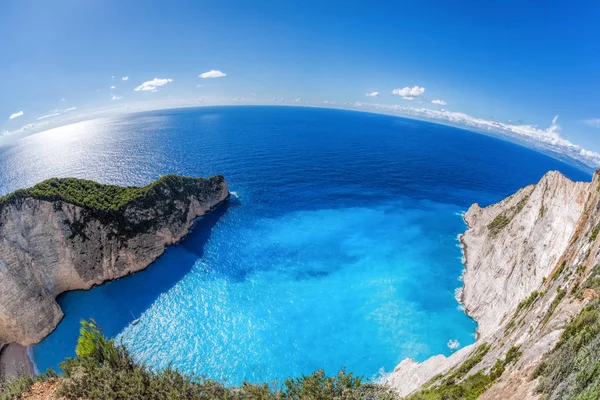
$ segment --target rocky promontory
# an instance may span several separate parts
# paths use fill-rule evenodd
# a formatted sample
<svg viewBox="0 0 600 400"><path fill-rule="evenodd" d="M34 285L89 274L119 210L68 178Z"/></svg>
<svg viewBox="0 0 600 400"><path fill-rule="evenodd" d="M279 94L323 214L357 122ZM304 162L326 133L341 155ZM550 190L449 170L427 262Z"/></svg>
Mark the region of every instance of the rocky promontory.
<svg viewBox="0 0 600 400"><path fill-rule="evenodd" d="M187 234L195 220L229 196L228 187L223 176L218 175L206 179L168 175L145 187L122 187L73 178L47 180L31 188L19 190L0 199L0 345L13 342L25 346L40 341L53 330L64 315L55 300L56 296L64 291L90 288L95 285L144 269L163 253L166 246L176 243Z"/></svg>

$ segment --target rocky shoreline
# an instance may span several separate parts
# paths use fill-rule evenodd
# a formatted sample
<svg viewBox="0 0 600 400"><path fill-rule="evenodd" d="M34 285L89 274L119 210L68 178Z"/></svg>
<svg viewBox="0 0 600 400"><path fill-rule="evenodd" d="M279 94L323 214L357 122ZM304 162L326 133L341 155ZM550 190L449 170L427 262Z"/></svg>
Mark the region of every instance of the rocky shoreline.
<svg viewBox="0 0 600 400"><path fill-rule="evenodd" d="M567 324L587 304L588 298L573 298L574 291L600 261L600 250L596 238L600 224L600 174L596 173L592 182L573 182L558 172L549 172L535 185L528 186L502 201L484 208L474 203L463 217L469 229L460 237L464 258L463 287L461 298L466 313L478 323L476 342L447 357L440 354L420 363L410 359L403 360L387 378L387 383L403 396L407 396L442 376L473 357L480 345L490 345L485 355L469 373L486 372L513 347L520 349L520 356L480 398L485 399L526 399L539 397L535 394L536 380L531 378L531 372L546 353L553 349Z"/></svg>
<svg viewBox="0 0 600 400"><path fill-rule="evenodd" d="M219 175L207 179L182 177L171 174L144 188L123 188L75 179L51 180L4 197L0 201L0 312L0 347L4 344L0 360L5 375L17 369L24 374L33 374L33 366L27 355L26 347L41 340L55 329L64 315L54 298L67 290L89 289L104 282L122 277L145 268L163 253L166 247L178 242L188 233L195 220L229 197L226 180Z"/></svg>

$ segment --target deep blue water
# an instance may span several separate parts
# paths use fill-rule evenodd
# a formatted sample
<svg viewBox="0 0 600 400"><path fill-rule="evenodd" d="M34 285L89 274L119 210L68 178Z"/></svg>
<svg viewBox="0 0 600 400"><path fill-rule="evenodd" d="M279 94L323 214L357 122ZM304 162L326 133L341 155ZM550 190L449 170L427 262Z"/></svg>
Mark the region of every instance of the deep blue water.
<svg viewBox="0 0 600 400"><path fill-rule="evenodd" d="M333 374L342 366L371 378L392 369L406 356L421 360L438 353L450 354L449 340L456 340L463 346L473 342L476 325L461 310L454 296L463 266L456 236L466 228L460 215L474 202L486 205L504 198L523 186L535 182L548 170L558 169L573 179L590 180L590 175L544 155L511 143L455 128L389 116L335 110L281 107L215 107L154 112L78 123L31 136L0 148L0 187L3 194L53 176L72 176L119 184L144 185L166 173L202 176L223 173L236 195L208 215L200 219L191 234L144 271L90 290L65 293L58 300L66 315L56 331L33 348L34 360L41 371L74 354L80 318L96 318L106 333L124 342L137 358L158 369L170 363L175 367L232 383L280 379L322 368Z"/></svg>

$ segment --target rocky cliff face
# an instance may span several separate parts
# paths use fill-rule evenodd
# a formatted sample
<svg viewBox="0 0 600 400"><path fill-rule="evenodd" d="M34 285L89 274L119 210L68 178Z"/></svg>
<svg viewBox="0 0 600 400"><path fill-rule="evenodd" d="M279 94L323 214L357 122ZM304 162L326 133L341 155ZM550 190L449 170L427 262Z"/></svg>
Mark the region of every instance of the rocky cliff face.
<svg viewBox="0 0 600 400"><path fill-rule="evenodd" d="M194 220L229 196L226 180L221 175L203 179L166 176L140 193L112 210L84 206L91 202L84 192L81 202L65 200L59 195L32 190L4 199L0 206L0 343L14 342L24 345L39 342L56 327L63 315L55 299L58 294L67 290L88 289L103 282L121 277L145 268L164 252L165 246L175 243L187 234Z"/></svg>
<svg viewBox="0 0 600 400"><path fill-rule="evenodd" d="M481 397L492 399L523 399L540 397L534 392L537 384L531 373L544 355L554 348L566 325L596 294L593 290L577 290L590 274L594 266L600 262L599 238L600 222L600 174L596 173L591 183L573 182L558 172L550 172L544 176L538 184L526 187L499 203L483 208L475 203L464 216L469 228L460 239L464 245L465 266L462 299L466 312L478 322L478 343L459 350L450 357L436 356L422 363L404 360L388 378L388 383L406 397L426 384L433 388L442 378L473 357L482 344L489 345L484 355L461 379L476 373L492 374L493 366L506 355L513 346L518 347L520 355L517 360L508 364Z"/></svg>

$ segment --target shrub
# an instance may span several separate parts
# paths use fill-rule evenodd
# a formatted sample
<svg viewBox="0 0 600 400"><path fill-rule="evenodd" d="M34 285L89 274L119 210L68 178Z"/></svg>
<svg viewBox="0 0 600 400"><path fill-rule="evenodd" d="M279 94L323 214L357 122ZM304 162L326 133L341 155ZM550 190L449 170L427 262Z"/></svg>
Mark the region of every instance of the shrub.
<svg viewBox="0 0 600 400"><path fill-rule="evenodd" d="M568 398L587 399L595 399L600 398L600 299L591 299L589 304L574 318L570 321L553 351L546 355L533 372L532 377L540 379L537 389L549 398L556 399ZM577 292L582 293L583 288L588 288L596 291L600 290L600 265L596 265L592 270L589 276ZM585 268L579 267L578 272L583 275Z"/></svg>
<svg viewBox="0 0 600 400"><path fill-rule="evenodd" d="M66 359L60 366L64 372L58 394L70 399L86 398L90 400L101 399L140 399L239 400L391 400L398 398L395 394L383 386L363 381L363 379L343 370L334 376L326 376L322 369L310 375L288 379L280 386L273 387L266 384L253 384L246 382L236 387L228 387L219 382L189 374L184 374L169 367L165 370L155 371L134 361L125 347L105 338L94 321L88 322L82 321L81 334L74 359Z"/></svg>
<svg viewBox="0 0 600 400"><path fill-rule="evenodd" d="M62 201L80 206L99 213L114 213L121 210L133 202L146 203L162 196L165 192L174 190L178 192L185 191L200 183L206 183L209 179L185 177L171 174L167 175L144 187L126 187L102 184L89 180L73 178L54 178L43 181L30 188L18 190L0 198L0 209L6 204L13 203L21 199L31 197L39 200L52 201ZM223 180L220 175L217 180Z"/></svg>
<svg viewBox="0 0 600 400"><path fill-rule="evenodd" d="M437 385L429 384L419 391L408 397L408 400L443 400L476 399L484 393L503 373L507 365L517 360L522 355L517 346L510 348L504 359L498 359L487 375L481 370L464 378L466 374L477 364L490 349L490 345L485 344L480 346L471 358L467 360L454 372L450 372L448 377L437 378L441 382Z"/></svg>

